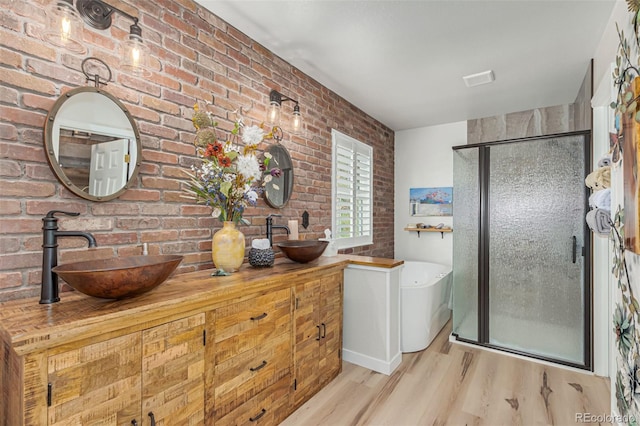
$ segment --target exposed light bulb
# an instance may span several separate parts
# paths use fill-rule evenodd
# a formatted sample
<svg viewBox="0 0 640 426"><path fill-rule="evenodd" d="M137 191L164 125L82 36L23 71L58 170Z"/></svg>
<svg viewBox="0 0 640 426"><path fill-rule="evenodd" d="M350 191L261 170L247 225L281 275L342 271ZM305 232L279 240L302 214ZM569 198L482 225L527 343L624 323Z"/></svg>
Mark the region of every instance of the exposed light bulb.
<svg viewBox="0 0 640 426"><path fill-rule="evenodd" d="M131 52L132 58L132 64L135 66L139 66L140 62L140 55L141 57L140 49L136 47L134 47Z"/></svg>
<svg viewBox="0 0 640 426"><path fill-rule="evenodd" d="M70 37L71 33L71 23L70 18L66 16L62 18L61 23L61 38L66 41L68 41Z"/></svg>

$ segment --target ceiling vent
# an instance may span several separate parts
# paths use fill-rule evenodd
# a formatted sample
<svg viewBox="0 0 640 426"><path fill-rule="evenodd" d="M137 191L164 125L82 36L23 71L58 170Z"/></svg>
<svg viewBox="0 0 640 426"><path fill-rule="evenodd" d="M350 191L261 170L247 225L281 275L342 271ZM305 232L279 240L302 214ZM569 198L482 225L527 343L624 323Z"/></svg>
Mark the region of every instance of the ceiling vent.
<svg viewBox="0 0 640 426"><path fill-rule="evenodd" d="M492 70L483 72L469 75L462 77L467 87L472 87L493 82L495 78Z"/></svg>

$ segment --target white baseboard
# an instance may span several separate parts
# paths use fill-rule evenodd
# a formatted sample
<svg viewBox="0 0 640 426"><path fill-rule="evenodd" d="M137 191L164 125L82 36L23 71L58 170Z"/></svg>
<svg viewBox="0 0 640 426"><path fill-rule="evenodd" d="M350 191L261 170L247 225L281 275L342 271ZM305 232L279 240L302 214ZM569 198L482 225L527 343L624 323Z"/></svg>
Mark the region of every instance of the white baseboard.
<svg viewBox="0 0 640 426"><path fill-rule="evenodd" d="M396 368L402 363L402 353L400 352L393 356L390 361L386 361L368 356L360 353L351 351L343 348L342 355L343 360L386 375L391 375Z"/></svg>

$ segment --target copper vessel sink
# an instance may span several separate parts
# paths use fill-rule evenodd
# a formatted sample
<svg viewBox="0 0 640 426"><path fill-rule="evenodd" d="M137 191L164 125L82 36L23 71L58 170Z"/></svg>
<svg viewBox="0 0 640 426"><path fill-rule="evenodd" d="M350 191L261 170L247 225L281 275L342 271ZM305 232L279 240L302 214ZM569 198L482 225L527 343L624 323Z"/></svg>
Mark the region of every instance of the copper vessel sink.
<svg viewBox="0 0 640 426"><path fill-rule="evenodd" d="M76 290L90 296L108 299L117 299L135 296L146 292L156 287L166 280L182 261L183 256L177 255L146 255L140 256L123 257L67 263L56 266L52 270L69 285Z"/></svg>
<svg viewBox="0 0 640 426"><path fill-rule="evenodd" d="M328 241L310 240L289 240L273 244L278 247L279 247L286 257L298 263L306 263L314 260L321 256L328 244Z"/></svg>

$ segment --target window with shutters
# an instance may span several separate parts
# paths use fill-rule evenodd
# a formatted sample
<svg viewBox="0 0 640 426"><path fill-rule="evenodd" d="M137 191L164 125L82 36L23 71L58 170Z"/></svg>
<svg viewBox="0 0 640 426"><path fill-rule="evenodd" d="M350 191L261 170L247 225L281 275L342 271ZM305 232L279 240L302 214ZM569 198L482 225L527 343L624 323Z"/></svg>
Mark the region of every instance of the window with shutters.
<svg viewBox="0 0 640 426"><path fill-rule="evenodd" d="M338 249L342 249L365 245L373 243L373 201L373 172L372 167L373 151L372 147L337 131L332 129L332 235Z"/></svg>

